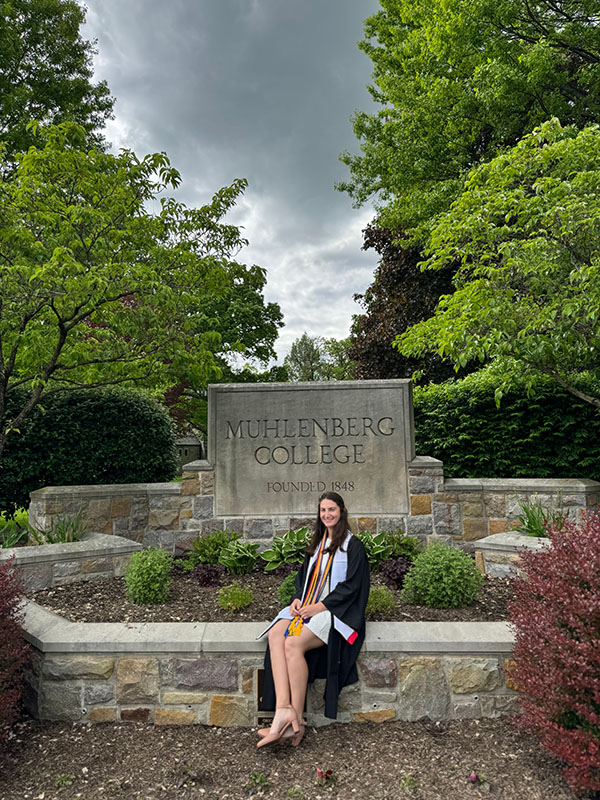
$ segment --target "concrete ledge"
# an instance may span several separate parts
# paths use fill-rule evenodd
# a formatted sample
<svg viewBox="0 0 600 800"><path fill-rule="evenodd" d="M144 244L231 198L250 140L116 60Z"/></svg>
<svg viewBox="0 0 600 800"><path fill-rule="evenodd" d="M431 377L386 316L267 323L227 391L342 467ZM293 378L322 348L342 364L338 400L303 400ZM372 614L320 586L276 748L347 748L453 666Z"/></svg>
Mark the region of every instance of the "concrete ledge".
<svg viewBox="0 0 600 800"><path fill-rule="evenodd" d="M477 542L476 547L477 551L517 552L521 549L539 551L545 546L549 546L549 539L544 537L538 537L528 536L518 531L511 531L504 533L500 533L491 535Z"/></svg>
<svg viewBox="0 0 600 800"><path fill-rule="evenodd" d="M268 622L234 623L73 623L31 602L27 600L24 626L25 638L43 653L120 653L124 652L147 653L239 653L254 654L264 652L267 637L257 642L256 637L267 626ZM367 627L367 635L362 653L386 652L455 654L466 653L508 653L512 652L513 636L506 622L473 622L459 623L437 622L370 622Z"/></svg>
<svg viewBox="0 0 600 800"><path fill-rule="evenodd" d="M592 480L582 479L536 479L528 478L510 479L506 478L498 479L454 479L444 480L444 491L449 492L503 492L512 491L516 493L549 493L554 494L561 492L568 494L597 494L600 490L600 483Z"/></svg>
<svg viewBox="0 0 600 800"><path fill-rule="evenodd" d="M120 536L97 533L86 534L82 540L77 542L40 545L4 549L0 550L0 561L15 556L15 565L20 566L49 562L62 561L60 562L91 557L128 555L142 549L142 545Z"/></svg>
<svg viewBox="0 0 600 800"><path fill-rule="evenodd" d="M57 498L74 497L80 496L98 498L111 498L119 496L124 496L128 497L136 494L157 495L179 495L181 490L180 483L162 482L164 483L115 484L86 485L68 486L47 486L30 493L31 500L45 500Z"/></svg>

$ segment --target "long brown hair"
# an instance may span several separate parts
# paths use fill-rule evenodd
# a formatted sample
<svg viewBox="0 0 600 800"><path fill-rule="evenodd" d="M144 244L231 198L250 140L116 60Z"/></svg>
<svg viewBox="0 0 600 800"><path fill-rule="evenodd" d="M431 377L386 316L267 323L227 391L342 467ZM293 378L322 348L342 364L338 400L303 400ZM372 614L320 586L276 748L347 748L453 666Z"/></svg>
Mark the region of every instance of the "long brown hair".
<svg viewBox="0 0 600 800"><path fill-rule="evenodd" d="M314 554L327 530L320 517L320 505L323 500L333 500L340 510L340 518L333 530L331 543L326 552L335 553L338 548L341 549L347 534L348 528L348 512L343 499L340 495L335 492L325 492L318 498L317 513L313 535L307 552L310 556Z"/></svg>

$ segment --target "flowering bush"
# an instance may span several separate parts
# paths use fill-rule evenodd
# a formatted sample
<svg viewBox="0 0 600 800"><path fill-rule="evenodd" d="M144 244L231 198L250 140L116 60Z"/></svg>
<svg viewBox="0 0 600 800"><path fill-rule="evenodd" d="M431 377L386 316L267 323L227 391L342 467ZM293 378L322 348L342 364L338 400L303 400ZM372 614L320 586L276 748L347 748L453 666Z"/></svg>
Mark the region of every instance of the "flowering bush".
<svg viewBox="0 0 600 800"><path fill-rule="evenodd" d="M20 577L13 568L14 557L6 561L0 562L0 740L5 738L17 716L19 703L22 691L23 669L28 657L28 647L23 638L20 622L22 615L20 607L23 597L23 587Z"/></svg>
<svg viewBox="0 0 600 800"><path fill-rule="evenodd" d="M510 606L510 618L516 633L514 656L516 661L509 675L519 688L522 712L517 723L539 738L544 747L566 764L565 777L575 791L600 790L600 516L589 513L579 528L570 520L548 528L549 544L538 552L524 552L521 556L521 576L514 580L515 599Z"/></svg>

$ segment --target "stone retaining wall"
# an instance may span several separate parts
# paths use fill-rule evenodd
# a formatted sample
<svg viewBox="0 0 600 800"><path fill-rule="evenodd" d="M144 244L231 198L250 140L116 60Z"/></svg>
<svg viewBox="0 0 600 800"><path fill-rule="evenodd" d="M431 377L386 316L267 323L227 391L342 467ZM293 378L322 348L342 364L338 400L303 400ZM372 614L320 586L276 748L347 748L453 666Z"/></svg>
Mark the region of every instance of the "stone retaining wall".
<svg viewBox="0 0 600 800"><path fill-rule="evenodd" d="M139 721L160 724L207 724L219 726L252 726L266 717L258 708L258 676L262 666L265 643L254 639L267 623L91 624L71 623L29 601L26 614L25 634L34 649L33 666L29 676L28 709L37 718L78 722ZM495 717L513 710L516 693L503 669L510 664L513 640L507 623L378 623L368 623L366 642L359 658L360 681L341 692L338 718L339 722L431 719L436 720ZM308 689L307 714L309 725L327 724L323 712L323 681L318 681Z"/></svg>
<svg viewBox="0 0 600 800"><path fill-rule="evenodd" d="M239 515L220 519L214 515L214 471L209 461L196 461L185 465L181 483L49 487L31 492L30 521L35 526L48 531L56 519L80 512L89 529L108 534L117 534L149 546L162 546L172 551L189 549L190 538L215 529L228 528L266 547L275 535L312 523L313 517L275 516L255 517ZM401 529L423 541L470 542L513 529L523 505L539 499L545 507L562 509L577 521L585 509L597 509L600 498L600 482L574 479L444 479L442 462L428 457L416 457L409 465L410 514L394 516L359 514L351 518L351 529L373 532ZM352 495L348 492L345 498L352 512Z"/></svg>
<svg viewBox="0 0 600 800"><path fill-rule="evenodd" d="M541 537L531 537L519 532L511 531L511 532L495 534L477 543L475 554L476 563L481 572L492 577L508 577L519 571L520 553L524 550L538 552L549 544L549 539Z"/></svg>
<svg viewBox="0 0 600 800"><path fill-rule="evenodd" d="M6 549L0 549L0 562L15 556L15 566L22 576L26 590L32 591L75 582L99 579L123 575L132 553L142 549L141 545L121 537L102 534L92 534L84 537L81 541L72 543L39 545Z"/></svg>

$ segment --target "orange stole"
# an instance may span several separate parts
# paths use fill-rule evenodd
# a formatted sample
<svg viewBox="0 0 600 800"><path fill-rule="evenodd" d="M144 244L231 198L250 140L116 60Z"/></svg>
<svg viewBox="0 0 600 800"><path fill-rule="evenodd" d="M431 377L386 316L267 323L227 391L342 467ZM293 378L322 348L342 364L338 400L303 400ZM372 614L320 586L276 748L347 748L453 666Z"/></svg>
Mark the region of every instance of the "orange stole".
<svg viewBox="0 0 600 800"><path fill-rule="evenodd" d="M304 597L302 601L302 605L308 605L318 601L320 595L331 566L333 555L334 554L330 553L321 578L319 579L321 565L324 554L324 546L327 537L325 533L320 544L318 555L311 578ZM304 622L303 618L298 616L293 618L286 629L285 636L292 635L300 635Z"/></svg>

